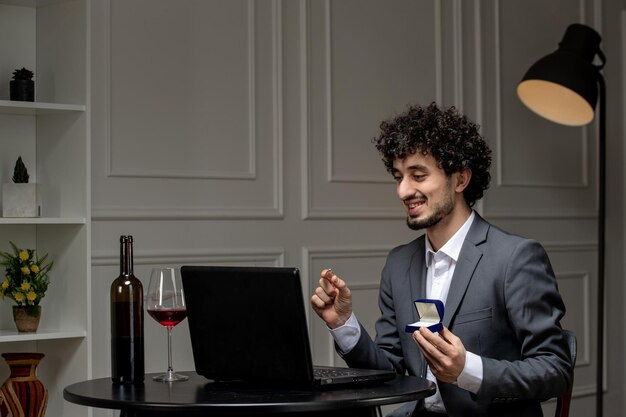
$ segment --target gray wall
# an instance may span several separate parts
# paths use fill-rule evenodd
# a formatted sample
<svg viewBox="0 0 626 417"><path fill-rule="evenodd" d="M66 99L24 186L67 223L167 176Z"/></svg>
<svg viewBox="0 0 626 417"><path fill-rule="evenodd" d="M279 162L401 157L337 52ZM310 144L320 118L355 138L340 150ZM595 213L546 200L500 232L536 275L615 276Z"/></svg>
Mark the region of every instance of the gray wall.
<svg viewBox="0 0 626 417"><path fill-rule="evenodd" d="M135 235L136 271L146 286L151 266L193 264L288 265L301 267L307 300L322 267L330 266L352 284L358 316L371 327L377 315L376 300L379 272L389 249L416 236L404 226L403 213L391 182L370 142L380 122L414 102L454 105L477 121L494 151L493 184L478 209L488 219L508 230L540 240L549 252L568 311L564 324L580 337L572 417L593 415L596 365L597 151L595 123L585 128L561 127L540 119L522 106L515 94L516 84L535 59L555 50L568 24L578 22L592 26L604 35L603 48L607 56L609 154L607 280L607 330L606 415L624 415L623 321L624 183L623 115L624 3L613 0L440 1L390 0L133 0L93 1L91 29L92 189L93 217L93 328L108 329L108 286L118 271L118 235ZM154 373L166 367L165 330L147 319L147 370ZM339 363L327 333L314 316L310 324L315 359L320 363ZM185 322L174 329L174 364L177 369L194 368ZM108 331L94 332L94 377L109 375Z"/></svg>

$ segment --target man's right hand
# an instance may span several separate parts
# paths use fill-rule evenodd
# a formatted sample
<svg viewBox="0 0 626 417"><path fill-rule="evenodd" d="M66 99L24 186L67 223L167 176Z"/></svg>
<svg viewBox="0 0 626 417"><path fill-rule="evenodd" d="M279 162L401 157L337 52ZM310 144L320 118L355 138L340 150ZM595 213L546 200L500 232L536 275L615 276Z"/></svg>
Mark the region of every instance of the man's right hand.
<svg viewBox="0 0 626 417"><path fill-rule="evenodd" d="M352 313L352 301L351 292L344 281L337 276L329 269L324 269L321 273L321 277L319 281L319 287L317 287L311 299L312 308L325 323L329 328L333 329L342 326L350 317Z"/></svg>

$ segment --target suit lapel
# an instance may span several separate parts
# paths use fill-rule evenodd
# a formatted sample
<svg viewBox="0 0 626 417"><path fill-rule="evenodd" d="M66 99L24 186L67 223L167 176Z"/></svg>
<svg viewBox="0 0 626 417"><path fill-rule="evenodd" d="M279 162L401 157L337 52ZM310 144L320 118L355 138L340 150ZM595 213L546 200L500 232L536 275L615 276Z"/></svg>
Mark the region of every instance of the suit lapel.
<svg viewBox="0 0 626 417"><path fill-rule="evenodd" d="M408 272L409 276L409 288L411 300L411 305L413 305L413 301L417 299L426 297L426 284L427 278L426 274L425 253L425 234L419 238L417 240L416 250L413 252ZM417 347L418 346L413 344L411 345L419 356L419 366L416 370L417 374L422 377L426 377L427 366L426 361L421 352ZM419 316L414 306L412 308L413 322L418 320Z"/></svg>
<svg viewBox="0 0 626 417"><path fill-rule="evenodd" d="M426 294L426 267L424 257L425 259L425 235L417 239L417 248L413 254L411 260L409 270L410 296L412 301L421 298L425 298ZM416 322L419 318L416 310L413 307L413 313L414 319Z"/></svg>
<svg viewBox="0 0 626 417"><path fill-rule="evenodd" d="M454 316L455 316L476 268L483 255L478 245L486 240L489 227L489 224L476 213L474 221L467 235L462 247L452 280L446 302L443 323L448 328Z"/></svg>

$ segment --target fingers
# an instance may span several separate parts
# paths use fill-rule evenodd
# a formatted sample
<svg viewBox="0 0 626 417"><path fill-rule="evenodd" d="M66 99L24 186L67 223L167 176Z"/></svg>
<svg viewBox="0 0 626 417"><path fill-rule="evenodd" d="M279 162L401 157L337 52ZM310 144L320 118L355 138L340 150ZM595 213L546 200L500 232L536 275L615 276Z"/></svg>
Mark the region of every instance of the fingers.
<svg viewBox="0 0 626 417"><path fill-rule="evenodd" d="M313 306L322 309L329 305L333 304L336 297L339 291L333 283L333 277L334 275L330 269L324 269L321 273L321 277L319 280L319 287L316 288L311 299Z"/></svg>
<svg viewBox="0 0 626 417"><path fill-rule="evenodd" d="M457 341L461 340L451 332L447 327L443 327L439 333L440 338L444 340L447 344L451 345L455 345Z"/></svg>
<svg viewBox="0 0 626 417"><path fill-rule="evenodd" d="M434 333L424 326L417 331L413 335L414 340L425 350L433 356L454 356L459 351L464 349L463 345L459 338L452 333L448 328L444 327L437 333Z"/></svg>
<svg viewBox="0 0 626 417"><path fill-rule="evenodd" d="M313 306L322 309L335 303L335 301L338 297L342 300L350 298L350 291L345 282L336 275L334 273L331 269L325 269L321 271L321 277L319 280L319 285L315 290L311 300Z"/></svg>
<svg viewBox="0 0 626 417"><path fill-rule="evenodd" d="M413 339L421 350L433 373L439 379L446 382L455 382L458 376L462 371L465 364L465 349L460 339L456 336L448 329L444 327L438 335L423 327L413 333Z"/></svg>
<svg viewBox="0 0 626 417"><path fill-rule="evenodd" d="M325 288L322 283L323 280L320 280L320 286L315 289L314 295L326 305L333 303L336 296L337 290L334 288Z"/></svg>
<svg viewBox="0 0 626 417"><path fill-rule="evenodd" d="M448 348L448 344L443 338L436 334L432 332L426 327L422 327L413 333L413 338L414 340L422 350L426 354L428 354L434 357L441 356L445 355L446 351Z"/></svg>
<svg viewBox="0 0 626 417"><path fill-rule="evenodd" d="M337 287L333 283L333 276L332 272L326 272L325 274L323 270L321 277L319 281L319 285L322 290L328 294L333 297L335 296L338 291Z"/></svg>
<svg viewBox="0 0 626 417"><path fill-rule="evenodd" d="M350 295L350 292L348 288L346 282L333 273L332 269L323 269L321 275L320 284L325 290L329 294L334 291L337 295L341 295L346 297Z"/></svg>
<svg viewBox="0 0 626 417"><path fill-rule="evenodd" d="M345 282L337 276L329 269L323 269L321 273L319 284L311 298L311 302L313 309L326 323L329 328L333 329L343 325L348 321L352 314L352 302L351 293Z"/></svg>

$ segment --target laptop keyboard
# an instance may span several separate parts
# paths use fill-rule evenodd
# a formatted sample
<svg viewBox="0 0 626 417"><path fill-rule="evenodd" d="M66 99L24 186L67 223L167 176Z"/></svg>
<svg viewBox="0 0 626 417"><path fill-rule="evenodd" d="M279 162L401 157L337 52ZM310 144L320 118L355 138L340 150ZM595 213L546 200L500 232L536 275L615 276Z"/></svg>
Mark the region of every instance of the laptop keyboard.
<svg viewBox="0 0 626 417"><path fill-rule="evenodd" d="M314 376L317 378L326 379L330 378L334 378L348 376L356 376L359 374L347 368L314 368Z"/></svg>

